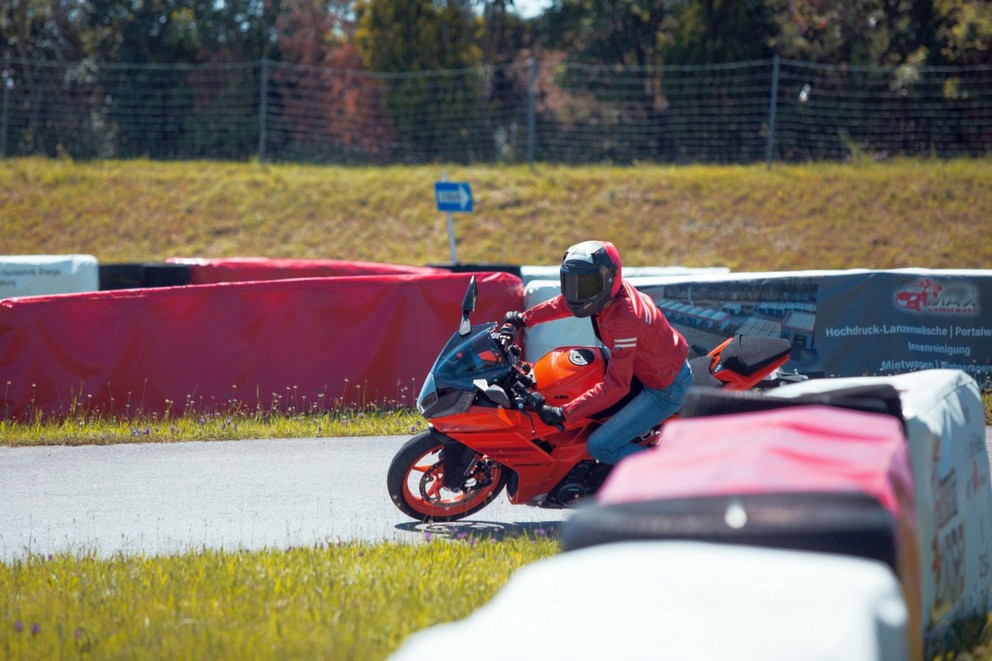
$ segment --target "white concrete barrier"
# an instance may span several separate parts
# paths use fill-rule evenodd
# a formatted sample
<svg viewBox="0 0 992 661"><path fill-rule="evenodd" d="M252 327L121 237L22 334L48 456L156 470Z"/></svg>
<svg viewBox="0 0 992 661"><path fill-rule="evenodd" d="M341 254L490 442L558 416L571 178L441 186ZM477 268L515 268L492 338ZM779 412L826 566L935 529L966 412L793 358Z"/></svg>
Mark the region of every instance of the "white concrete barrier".
<svg viewBox="0 0 992 661"><path fill-rule="evenodd" d="M786 397L886 382L898 390L905 420L917 500L919 553L921 572L921 622L926 646L937 644L953 623L976 612L984 612L992 607L992 572L990 568L990 550L992 546L992 488L989 451L985 443L984 410L977 382L960 370L926 370L885 377L860 377L814 380L769 391L768 396Z"/></svg>
<svg viewBox="0 0 992 661"><path fill-rule="evenodd" d="M623 277L629 278L679 276L686 275L726 274L731 272L728 267L689 267L679 266L657 267L635 267L623 266ZM521 277L525 286L532 280L550 280L559 281L560 265L549 266L525 265L520 267Z"/></svg>
<svg viewBox="0 0 992 661"><path fill-rule="evenodd" d="M531 659L661 659L794 661L798 659L849 661L903 661L907 660L906 610L895 574L881 562L839 555L691 542L659 541L608 544L567 553L521 568L489 603L462 620L414 633L392 656L393 661L433 660L454 650L471 650L472 659L505 659L508 655Z"/></svg>
<svg viewBox="0 0 992 661"><path fill-rule="evenodd" d="M569 345L594 345L598 344L589 319L569 317L538 325L523 331L524 359L534 362L554 348ZM524 294L524 308L528 308L557 296L560 292L560 283L558 279L546 280L541 279L525 283Z"/></svg>
<svg viewBox="0 0 992 661"><path fill-rule="evenodd" d="M0 256L0 300L5 298L99 291L99 272L96 258L90 255L42 255Z"/></svg>

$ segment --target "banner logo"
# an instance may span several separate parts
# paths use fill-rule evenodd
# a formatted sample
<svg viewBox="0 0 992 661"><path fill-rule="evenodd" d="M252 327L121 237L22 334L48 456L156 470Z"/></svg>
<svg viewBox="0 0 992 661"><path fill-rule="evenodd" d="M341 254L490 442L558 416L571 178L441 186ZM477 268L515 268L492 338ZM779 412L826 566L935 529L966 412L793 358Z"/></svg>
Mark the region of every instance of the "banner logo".
<svg viewBox="0 0 992 661"><path fill-rule="evenodd" d="M978 290L971 284L958 282L940 283L929 278L923 278L897 291L894 298L895 304L900 309L915 312L935 314L975 314L979 311L978 300Z"/></svg>

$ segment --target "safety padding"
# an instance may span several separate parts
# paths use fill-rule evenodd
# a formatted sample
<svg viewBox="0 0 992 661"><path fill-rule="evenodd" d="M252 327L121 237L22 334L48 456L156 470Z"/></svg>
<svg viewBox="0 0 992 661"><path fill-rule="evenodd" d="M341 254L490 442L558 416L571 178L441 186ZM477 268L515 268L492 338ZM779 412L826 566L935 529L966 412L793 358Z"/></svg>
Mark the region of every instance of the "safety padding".
<svg viewBox="0 0 992 661"><path fill-rule="evenodd" d="M233 258L184 258L174 257L166 260L169 264L185 267L189 272L189 284L213 284L227 282L261 281L298 278L380 275L421 274L441 273L439 269L415 266L396 265L381 263L323 259L283 259L259 257Z"/></svg>
<svg viewBox="0 0 992 661"><path fill-rule="evenodd" d="M654 503L633 508L640 515L650 508L654 521L623 525L624 533L612 535L618 539L680 537L751 545L770 541L770 546L851 554L880 560L895 567L904 591L913 633L910 642L918 659L923 646L919 635L920 589L916 502L909 453L902 424L895 416L814 405L708 417L675 419L664 426L656 448L629 457L615 467L597 496L598 509L580 512L567 523L563 534L572 546L610 540L610 530L622 526L618 519L635 519L632 503ZM880 508L865 508L865 497L876 500ZM791 498L797 510L781 510ZM682 510L697 507L696 518ZM890 524L881 515L881 507L888 513ZM698 525L675 533L682 525Z"/></svg>
<svg viewBox="0 0 992 661"><path fill-rule="evenodd" d="M28 255L6 256L0 255L0 299L15 297L35 296L96 291L99 287L98 263L95 257L90 255Z"/></svg>
<svg viewBox="0 0 992 661"><path fill-rule="evenodd" d="M989 550L992 546L992 483L990 479L990 453L985 441L984 408L977 382L965 372L953 368L912 372L886 377L862 377L814 380L767 391L770 397L792 400L816 395L831 397L852 389L888 386L898 391L907 436L918 506L918 544L922 581L921 606L927 659L938 656L955 624L974 613L992 609L992 575Z"/></svg>
<svg viewBox="0 0 992 661"><path fill-rule="evenodd" d="M750 661L814 659L836 661L904 661L911 657L906 641L907 613L895 575L882 563L849 556L681 541L613 543L565 553L519 569L489 602L464 619L428 628L412 635L391 657L391 661L435 661L442 650L472 650L473 659L506 659L507 647L493 643L493 637L510 642L527 659L691 659L697 661Z"/></svg>
<svg viewBox="0 0 992 661"><path fill-rule="evenodd" d="M681 418L698 417L760 411L815 404L890 415L903 422L902 406L898 391L889 383L877 383L832 390L821 393L809 393L790 398L774 397L759 391L729 391L710 388L699 388L691 390L684 399L680 413Z"/></svg>
<svg viewBox="0 0 992 661"><path fill-rule="evenodd" d="M561 346L598 345L590 320L586 318L566 317L525 329L521 334L521 340L524 350L524 358L531 362L535 362L552 350ZM534 280L524 285L524 308L528 308L557 296L560 292L560 284L558 280Z"/></svg>
<svg viewBox="0 0 992 661"><path fill-rule="evenodd" d="M181 264L160 263L151 262L143 263L102 264L99 268L100 290L104 291L126 289L182 286L191 284L191 274L188 266Z"/></svg>
<svg viewBox="0 0 992 661"><path fill-rule="evenodd" d="M2 413L4 418L59 415L90 410L125 416L140 413L230 410L231 406L299 411L368 404L412 406L423 380L444 343L457 328L470 274L434 274L301 279L149 289L136 289L0 301L0 371L6 380ZM507 273L474 274L480 287L475 322L495 321L522 302L521 280Z"/></svg>
<svg viewBox="0 0 992 661"><path fill-rule="evenodd" d="M519 265L503 263L439 263L435 264L427 264L431 268L441 269L456 273L493 272L503 272L512 274L520 278L522 271Z"/></svg>
<svg viewBox="0 0 992 661"><path fill-rule="evenodd" d="M567 551L619 541L678 539L844 554L880 561L898 572L895 525L892 516L875 497L859 492L827 491L823 492L748 493L732 495L713 495L620 503L582 509L569 519L562 532L562 546Z"/></svg>

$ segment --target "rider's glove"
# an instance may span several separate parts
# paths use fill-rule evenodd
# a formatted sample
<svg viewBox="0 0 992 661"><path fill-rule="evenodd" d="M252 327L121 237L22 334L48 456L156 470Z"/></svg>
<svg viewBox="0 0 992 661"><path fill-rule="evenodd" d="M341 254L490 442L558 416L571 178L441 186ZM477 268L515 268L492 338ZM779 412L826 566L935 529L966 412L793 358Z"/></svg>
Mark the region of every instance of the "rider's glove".
<svg viewBox="0 0 992 661"><path fill-rule="evenodd" d="M512 326L516 330L522 329L525 325L522 313L515 311L509 311L504 315L503 322L504 327L508 325Z"/></svg>
<svg viewBox="0 0 992 661"><path fill-rule="evenodd" d="M503 324L499 331L500 336L505 340L507 345L513 344L518 330L524 326L522 316L519 312L512 311L506 313L504 317Z"/></svg>
<svg viewBox="0 0 992 661"><path fill-rule="evenodd" d="M563 424L565 417L562 408L553 406L543 405L537 409L538 417L546 424L550 426L559 426Z"/></svg>

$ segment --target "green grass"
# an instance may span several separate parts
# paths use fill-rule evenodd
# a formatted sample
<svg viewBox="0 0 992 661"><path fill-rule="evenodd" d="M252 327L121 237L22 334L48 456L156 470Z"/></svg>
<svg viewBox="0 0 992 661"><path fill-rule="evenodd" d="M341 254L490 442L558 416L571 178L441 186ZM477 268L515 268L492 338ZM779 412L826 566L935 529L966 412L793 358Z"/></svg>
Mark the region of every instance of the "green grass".
<svg viewBox="0 0 992 661"><path fill-rule="evenodd" d="M232 440L247 439L334 437L391 435L412 435L426 428L426 422L417 411L409 409L386 410L371 407L364 410L331 411L318 414L289 415L263 412L246 413L242 411L161 419L157 417L140 417L132 419L88 417L70 417L62 420L25 422L0 420L0 446L105 445L131 443ZM982 393L985 410L985 425L992 425L992 392L987 391Z"/></svg>
<svg viewBox="0 0 992 661"><path fill-rule="evenodd" d="M464 617L492 597L518 567L557 553L558 543L537 531L533 536L497 540L470 538L414 544L392 543L377 544L344 543L277 551L225 551L199 550L173 556L120 555L104 559L92 554L33 556L0 567L0 659L122 658L183 659L385 659L411 633L427 626ZM470 654L471 650L451 650L452 655Z"/></svg>
<svg viewBox="0 0 992 661"><path fill-rule="evenodd" d="M416 410L368 407L360 410L355 409L293 414L235 409L172 417L144 416L131 417L70 416L59 420L50 419L27 422L0 420L0 446L87 445L107 445L129 443L203 441L251 439L397 435L412 435L426 428L426 422Z"/></svg>

